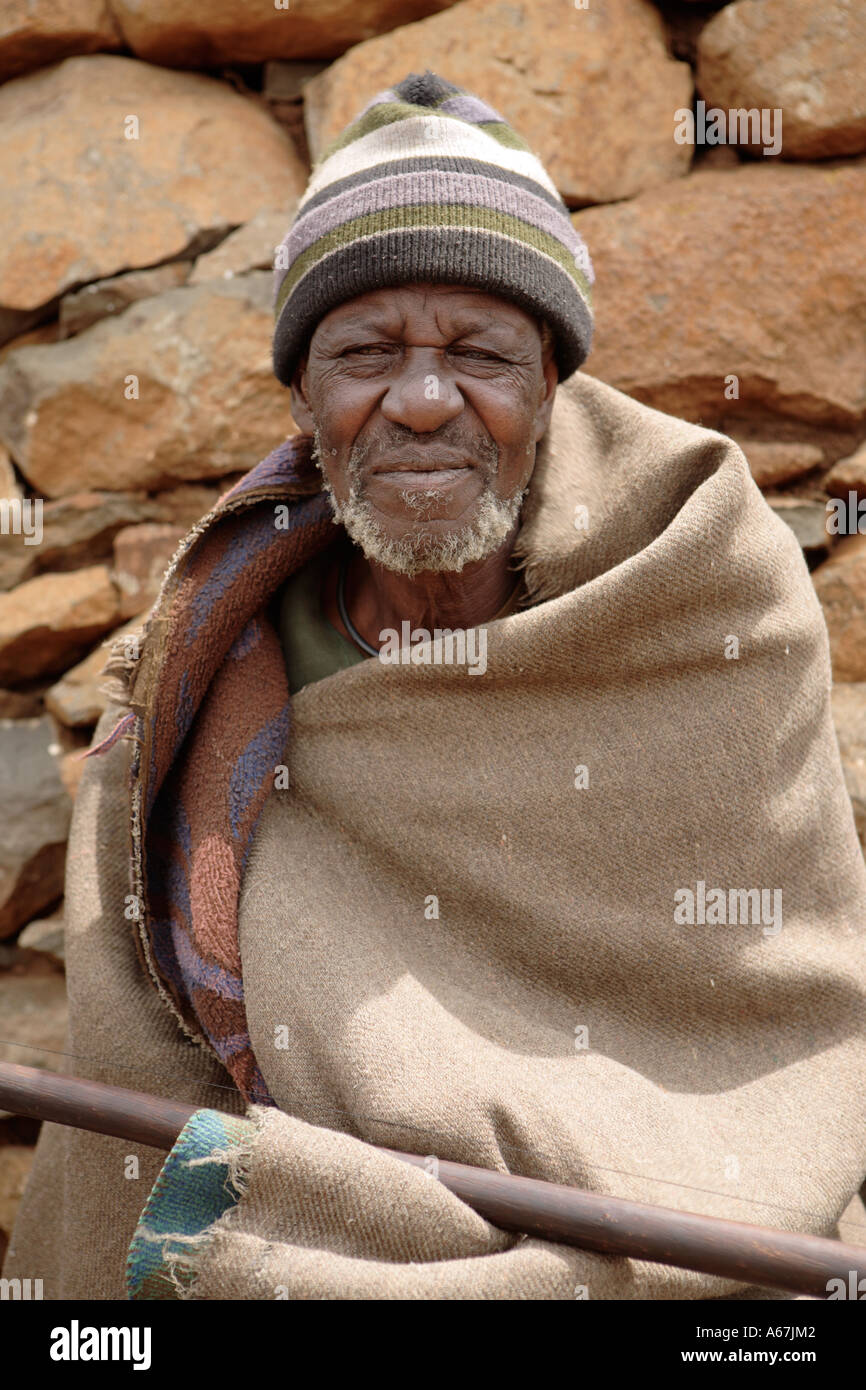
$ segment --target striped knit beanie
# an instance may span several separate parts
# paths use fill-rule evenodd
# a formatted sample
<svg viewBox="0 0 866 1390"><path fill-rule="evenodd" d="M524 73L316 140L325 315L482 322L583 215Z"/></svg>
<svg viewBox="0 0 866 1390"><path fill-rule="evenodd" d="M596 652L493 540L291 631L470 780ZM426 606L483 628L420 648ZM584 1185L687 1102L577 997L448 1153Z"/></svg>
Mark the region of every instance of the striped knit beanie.
<svg viewBox="0 0 866 1390"><path fill-rule="evenodd" d="M429 72L409 75L397 86L378 94L330 146L315 167L293 223L275 255L273 367L278 378L287 387L317 323L336 305L377 288L422 282L464 284L508 299L551 326L561 380L573 373L588 356L592 333L590 287L594 277L587 250L571 223L567 209L542 164L502 117L478 98Z"/></svg>

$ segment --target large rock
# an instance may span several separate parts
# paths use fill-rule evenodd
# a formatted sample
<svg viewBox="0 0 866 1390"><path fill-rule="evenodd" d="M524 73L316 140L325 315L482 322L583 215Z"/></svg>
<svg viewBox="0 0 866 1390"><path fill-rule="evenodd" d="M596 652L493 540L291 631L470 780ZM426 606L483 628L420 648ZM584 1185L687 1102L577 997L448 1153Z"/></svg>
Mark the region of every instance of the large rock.
<svg viewBox="0 0 866 1390"><path fill-rule="evenodd" d="M699 172L616 206L587 209L573 216L595 264L596 337L585 370L656 408L747 436L754 419L785 417L814 425L816 435L829 426L860 432L866 408L866 358L861 307L866 291L863 209L866 198L866 160L831 169L764 162L729 170Z"/></svg>
<svg viewBox="0 0 866 1390"><path fill-rule="evenodd" d="M59 323L56 319L41 324L28 332L24 332L0 345L0 363L10 353L22 347L40 345L56 342L60 336Z"/></svg>
<svg viewBox="0 0 866 1390"><path fill-rule="evenodd" d="M208 0L207 5L195 0L112 0L113 11L129 46L144 59L167 66L208 67L227 62L258 63L277 58L333 58L364 39L451 6L456 0L263 0Z"/></svg>
<svg viewBox="0 0 866 1390"><path fill-rule="evenodd" d="M219 486L187 484L150 496L144 491L111 492L101 491L79 492L45 503L42 509L42 540L38 546L24 546L18 536L0 536L0 591L5 591L44 571L67 571L85 567L112 555L114 537L122 528L148 522L168 523L188 529L214 506L221 492L227 489L229 480L223 480Z"/></svg>
<svg viewBox="0 0 866 1390"><path fill-rule="evenodd" d="M40 544L32 546L22 544L20 536L0 536L0 591L6 591L46 570L65 571L85 567L110 555L114 535L124 526L150 519L155 506L144 492L113 493L86 491L42 505L42 538Z"/></svg>
<svg viewBox="0 0 866 1390"><path fill-rule="evenodd" d="M835 683L832 690L832 711L847 789L851 798L855 821L861 842L866 851L866 683Z"/></svg>
<svg viewBox="0 0 866 1390"><path fill-rule="evenodd" d="M104 317L122 312L130 304L177 287L187 281L192 263L181 259L148 270L134 271L104 280L92 282L81 289L63 296L59 308L58 338L65 339L81 332Z"/></svg>
<svg viewBox="0 0 866 1390"><path fill-rule="evenodd" d="M866 443L852 454L837 461L824 477L823 482L824 490L832 497L842 497L847 500L849 491L856 491L859 498L866 497Z"/></svg>
<svg viewBox="0 0 866 1390"><path fill-rule="evenodd" d="M0 13L0 82L71 55L113 50L121 47L122 41L106 0L52 0L48 3L31 0L4 0Z"/></svg>
<svg viewBox="0 0 866 1390"><path fill-rule="evenodd" d="M831 544L831 536L826 527L827 517L825 503L820 500L787 496L767 497L768 504L792 530L803 551L807 552L813 563L823 557L821 552L827 552Z"/></svg>
<svg viewBox="0 0 866 1390"><path fill-rule="evenodd" d="M45 956L54 964L63 966L65 959L65 930L64 913L62 907L47 918L38 918L30 921L17 938L17 945L23 949L36 951Z"/></svg>
<svg viewBox="0 0 866 1390"><path fill-rule="evenodd" d="M0 310L0 364L4 360L5 356L21 347L47 344L57 341L60 336L59 322L55 319L50 322L44 322L26 332L16 330L13 337L6 338L4 323L21 318L16 312ZM43 311L36 311L35 317L38 318Z"/></svg>
<svg viewBox="0 0 866 1390"><path fill-rule="evenodd" d="M828 561L814 572L813 581L827 621L834 680L842 682L866 682L866 535L857 534L846 537L836 548Z"/></svg>
<svg viewBox="0 0 866 1390"><path fill-rule="evenodd" d="M114 631L102 641L81 661L65 672L58 681L45 692L44 701L46 708L61 724L70 729L91 728L96 724L109 703L109 698L102 688L107 680L103 669L108 659L111 644L116 638L139 629L147 616L147 612L140 612L133 619ZM68 754L74 772L83 771L83 762L79 768L75 761L76 753ZM59 774L68 787L62 761Z"/></svg>
<svg viewBox="0 0 866 1390"><path fill-rule="evenodd" d="M62 893L65 847L72 807L59 775L57 746L51 719L44 717L26 720L0 720L0 898L0 939L8 936L55 903ZM15 1033L0 1033L0 1037L16 1037Z"/></svg>
<svg viewBox="0 0 866 1390"><path fill-rule="evenodd" d="M19 315L50 303L65 290L130 269L149 266L209 244L253 216L262 207L289 206L306 184L306 173L290 141L261 104L206 76L164 70L123 56L74 57L0 87L0 306Z"/></svg>
<svg viewBox="0 0 866 1390"><path fill-rule="evenodd" d="M273 329L271 272L254 272L234 279L181 288L134 305L120 315L104 319L76 337L50 346L20 349L0 364L0 435L34 490L53 498L87 488L124 489L165 487L178 480L211 479L253 467L291 428L288 394L273 375L270 352Z"/></svg>
<svg viewBox="0 0 866 1390"><path fill-rule="evenodd" d="M566 201L574 206L627 198L644 189L687 172L692 150L674 141L675 109L690 106L692 87L690 68L670 57L663 20L649 0L609 0L580 11L562 0L466 0L454 9L356 47L304 87L307 131L314 159L373 96L409 73L429 68L483 98L507 119L540 157Z"/></svg>
<svg viewBox="0 0 866 1390"><path fill-rule="evenodd" d="M808 473L823 463L823 451L818 445L799 442L763 441L736 439L746 456L753 476L760 487L775 487Z"/></svg>
<svg viewBox="0 0 866 1390"><path fill-rule="evenodd" d="M282 241L293 219L296 209L294 205L283 210L262 210L248 223L231 234L215 249L198 257L187 283L192 285L205 283L217 279L230 279L255 269L273 269L276 249Z"/></svg>
<svg viewBox="0 0 866 1390"><path fill-rule="evenodd" d="M113 579L119 591L121 616L127 618L147 611L156 599L165 573L180 544L187 532L186 528L156 523L144 523L124 528L115 535Z"/></svg>
<svg viewBox="0 0 866 1390"><path fill-rule="evenodd" d="M120 616L118 592L106 566L93 566L66 574L45 574L28 581L11 592L0 595L0 685L16 686L36 677L62 672L94 644L96 639L117 625Z"/></svg>
<svg viewBox="0 0 866 1390"><path fill-rule="evenodd" d="M220 497L238 482L246 469L236 473L223 476L214 484L183 483L155 494L150 500L154 508L154 513L138 520L150 520L176 524L187 530L215 506Z"/></svg>
<svg viewBox="0 0 866 1390"><path fill-rule="evenodd" d="M808 159L855 154L866 150L866 7L858 0L769 0L737 0L721 9L703 29L698 40L697 85L708 107L782 110L782 158Z"/></svg>

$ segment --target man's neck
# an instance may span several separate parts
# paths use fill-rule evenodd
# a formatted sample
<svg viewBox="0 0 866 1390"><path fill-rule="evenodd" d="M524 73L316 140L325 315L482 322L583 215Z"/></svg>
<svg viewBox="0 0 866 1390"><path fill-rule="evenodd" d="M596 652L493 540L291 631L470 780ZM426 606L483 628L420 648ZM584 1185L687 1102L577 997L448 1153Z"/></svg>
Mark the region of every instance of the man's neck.
<svg viewBox="0 0 866 1390"><path fill-rule="evenodd" d="M353 547L345 584L346 607L353 625L366 641L377 648L381 645L380 633L387 629L402 631L401 624L407 620L413 629L469 629L492 619L506 603L515 586L515 574L508 564L519 528L516 524L511 534L497 551L483 560L467 564L460 573L426 571L411 577L385 568ZM341 552L338 546L325 578L323 593L323 608L328 621L343 635L352 640L339 615L336 593Z"/></svg>

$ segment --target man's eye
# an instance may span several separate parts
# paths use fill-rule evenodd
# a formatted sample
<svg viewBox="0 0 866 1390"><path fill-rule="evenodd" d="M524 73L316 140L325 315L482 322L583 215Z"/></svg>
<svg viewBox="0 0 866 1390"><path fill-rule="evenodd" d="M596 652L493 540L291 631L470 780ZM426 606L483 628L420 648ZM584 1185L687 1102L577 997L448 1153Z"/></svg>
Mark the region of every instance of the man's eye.
<svg viewBox="0 0 866 1390"><path fill-rule="evenodd" d="M493 362L501 360L496 354L483 350L470 348L456 347L451 350L458 355Z"/></svg>
<svg viewBox="0 0 866 1390"><path fill-rule="evenodd" d="M370 344L368 345L360 345L347 348L342 355L371 355L389 351L387 345L381 344Z"/></svg>

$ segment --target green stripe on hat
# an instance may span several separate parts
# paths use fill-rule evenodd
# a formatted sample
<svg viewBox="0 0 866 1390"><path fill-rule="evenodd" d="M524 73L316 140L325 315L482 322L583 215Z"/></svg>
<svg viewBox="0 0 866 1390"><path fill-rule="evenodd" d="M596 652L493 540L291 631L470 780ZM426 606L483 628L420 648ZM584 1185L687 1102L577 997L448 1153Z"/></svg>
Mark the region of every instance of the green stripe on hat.
<svg viewBox="0 0 866 1390"><path fill-rule="evenodd" d="M481 232L490 231L524 242L559 263L589 299L590 287L587 278L575 265L574 258L558 240L529 223L487 207L440 204L426 204L386 209L342 224L339 228L318 240L294 262L279 292L276 308L278 314L298 280L320 259L354 241L381 233L400 231L411 233L413 229L425 227L460 227Z"/></svg>

